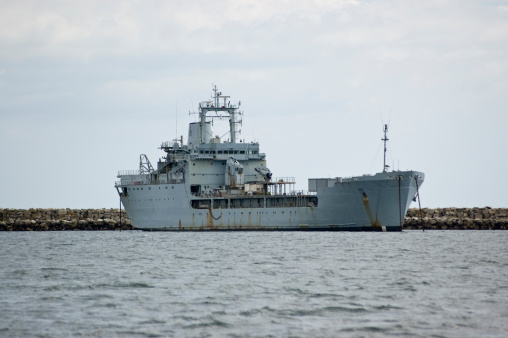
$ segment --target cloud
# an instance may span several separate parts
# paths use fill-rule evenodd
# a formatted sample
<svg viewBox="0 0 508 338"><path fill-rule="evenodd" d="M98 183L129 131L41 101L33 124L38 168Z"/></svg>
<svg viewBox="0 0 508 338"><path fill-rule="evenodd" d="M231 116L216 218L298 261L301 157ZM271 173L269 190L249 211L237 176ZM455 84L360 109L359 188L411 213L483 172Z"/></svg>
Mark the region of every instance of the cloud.
<svg viewBox="0 0 508 338"><path fill-rule="evenodd" d="M198 101L208 98L212 82L241 102L246 112L243 138L258 138L269 157L270 166L289 176L297 176L304 189L307 176L362 174L372 165L372 153L378 146L381 120L391 120L392 152L413 168L427 171L429 180L425 185L435 205L451 206L454 198L465 204L478 200L468 189L482 196L491 182L463 184L483 169L493 177L508 169L506 143L508 72L508 20L504 1L438 0L411 2L399 0L371 1L300 0L250 1L127 0L123 1L5 0L0 3L0 71L0 148L20 163L33 151L29 144L34 142L77 159L75 144L92 157L101 156L101 164L113 171L130 160L122 158L131 154L134 164L139 152L155 151L160 138L173 139L174 110L179 110L179 134L185 134L188 111L194 111ZM81 162L75 176L106 180L95 160ZM0 168L0 177L12 177L12 169ZM44 156L38 156L39 166L53 166ZM450 197L439 189L445 185L459 197ZM295 163L288 168L287 153L293 154ZM26 129L31 133L29 141L20 142ZM111 155L116 148L121 148L122 156ZM109 197L93 203L108 205ZM506 201L505 197L496 194L495 201ZM15 202L0 199L0 206ZM110 191L109 185L101 192L105 197ZM16 201L22 205L24 195L19 195Z"/></svg>

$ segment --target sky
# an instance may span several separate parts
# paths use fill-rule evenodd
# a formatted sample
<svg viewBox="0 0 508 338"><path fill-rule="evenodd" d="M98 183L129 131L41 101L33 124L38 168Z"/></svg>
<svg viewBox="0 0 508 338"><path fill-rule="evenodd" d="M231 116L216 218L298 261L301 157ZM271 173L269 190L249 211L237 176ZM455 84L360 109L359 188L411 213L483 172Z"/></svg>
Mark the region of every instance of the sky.
<svg viewBox="0 0 508 338"><path fill-rule="evenodd" d="M426 178L420 190L422 207L508 207L508 0L431 0L427 1L253 0L210 1L174 0L77 1L57 0L0 0L0 208L119 208L119 198L114 185L118 170L138 170L140 154L146 154L154 165L164 154L158 147L182 134L186 143L189 123L195 121L198 102L211 98L213 84L241 106L243 114L240 139L259 142L273 176L296 177L298 190L307 190L307 178L360 176L383 170L383 124L389 124L388 163L392 169L424 171Z"/></svg>

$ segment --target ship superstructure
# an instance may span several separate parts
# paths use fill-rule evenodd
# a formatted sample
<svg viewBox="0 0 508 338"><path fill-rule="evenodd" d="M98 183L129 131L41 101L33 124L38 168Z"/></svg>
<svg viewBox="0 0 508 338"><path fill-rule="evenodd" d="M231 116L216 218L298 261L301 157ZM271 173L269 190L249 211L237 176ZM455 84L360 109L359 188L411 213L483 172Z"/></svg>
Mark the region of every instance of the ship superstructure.
<svg viewBox="0 0 508 338"><path fill-rule="evenodd" d="M295 177L275 177L267 166L265 153L261 153L258 142L247 142L238 139L237 127L241 122L240 104L231 104L230 97L222 94L215 86L212 100L200 102L198 107L199 121L189 124L187 144L183 143L183 137L162 144L160 148L165 154L154 168L145 155L140 156L139 171L120 171L118 175L120 179L115 185L132 224L138 229L157 230L327 230L401 231L405 214L424 179L424 173L412 171L387 171L385 165L382 173L346 178L325 178L309 179L307 192L295 191ZM229 124L229 137L224 140L211 132L213 120L227 120Z"/></svg>

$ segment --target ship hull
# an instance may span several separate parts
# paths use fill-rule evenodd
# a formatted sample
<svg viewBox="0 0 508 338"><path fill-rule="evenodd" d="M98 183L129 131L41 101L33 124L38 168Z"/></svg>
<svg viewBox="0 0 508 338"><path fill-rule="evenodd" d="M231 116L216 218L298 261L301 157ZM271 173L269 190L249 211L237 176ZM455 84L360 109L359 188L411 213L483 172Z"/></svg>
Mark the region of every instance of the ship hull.
<svg viewBox="0 0 508 338"><path fill-rule="evenodd" d="M166 231L401 231L405 215L413 198L416 196L418 187L423 183L424 174L416 171L382 172L372 176L362 176L343 179L327 179L325 186L318 187L314 195L292 195L214 196L198 197L193 195L186 184L158 184L130 185L124 186L120 197L131 222L136 229Z"/></svg>

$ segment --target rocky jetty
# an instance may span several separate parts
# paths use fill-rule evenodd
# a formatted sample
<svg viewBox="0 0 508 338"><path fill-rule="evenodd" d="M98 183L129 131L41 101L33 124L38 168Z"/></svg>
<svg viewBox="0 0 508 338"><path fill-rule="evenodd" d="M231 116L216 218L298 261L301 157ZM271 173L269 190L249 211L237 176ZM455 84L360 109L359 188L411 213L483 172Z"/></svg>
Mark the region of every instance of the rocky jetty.
<svg viewBox="0 0 508 338"><path fill-rule="evenodd" d="M125 213L122 209L121 217L118 209L19 209L0 209L0 231L40 231L87 230L91 231L102 230L132 230L133 228Z"/></svg>
<svg viewBox="0 0 508 338"><path fill-rule="evenodd" d="M0 209L0 231L56 231L83 230L87 231L106 230L135 230L123 209L120 217L119 209ZM439 208L433 209L423 208L420 213L420 209L409 209L404 222L404 230L443 230L447 229L466 230L508 230L508 208L495 209L488 207L482 208Z"/></svg>
<svg viewBox="0 0 508 338"><path fill-rule="evenodd" d="M496 208L485 207L483 208L438 208L434 209L422 208L420 213L420 209L409 209L405 219L403 228L409 230L423 229L428 230L434 229L439 230L451 229L454 230L508 230L508 208Z"/></svg>

